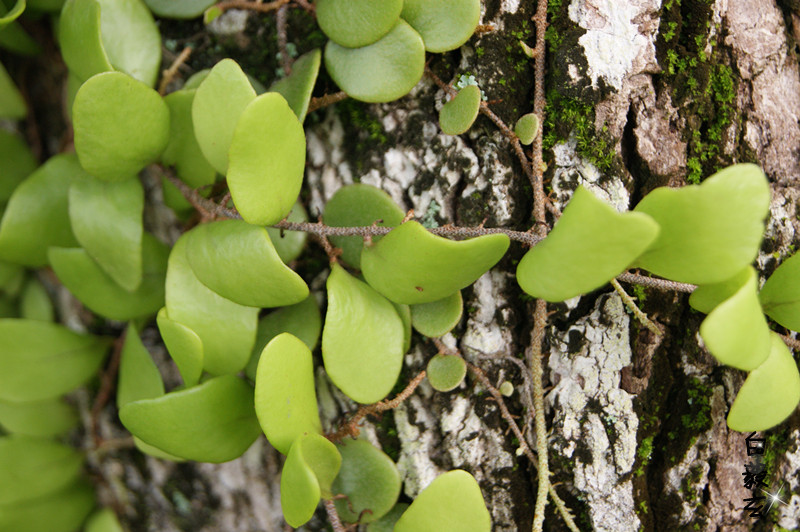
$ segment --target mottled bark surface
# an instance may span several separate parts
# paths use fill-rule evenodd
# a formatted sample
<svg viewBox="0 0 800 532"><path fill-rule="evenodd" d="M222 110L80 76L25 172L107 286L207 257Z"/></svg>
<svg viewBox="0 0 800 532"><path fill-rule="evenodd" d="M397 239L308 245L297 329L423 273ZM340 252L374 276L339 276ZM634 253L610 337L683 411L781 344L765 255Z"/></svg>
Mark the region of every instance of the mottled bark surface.
<svg viewBox="0 0 800 532"><path fill-rule="evenodd" d="M756 162L764 168L773 186L772 213L758 266L764 278L797 243L800 166L800 84L796 48L800 10L793 0L672 0L551 0L547 65L548 117L545 123L546 184L554 205L564 207L578 183L585 185L621 210L631 208L646 193L659 185L684 185L733 162ZM635 292L644 310L667 329L658 338L630 318L617 295L608 288L552 306L544 348L547 419L552 477L582 530L741 530L800 527L800 414L767 433L767 481L773 489L783 485L783 501L769 511L767 521L756 523L742 511L746 435L727 430L725 417L745 374L718 364L698 343L697 331L703 316L690 310L683 295L644 290ZM531 191L504 136L483 116L465 136L446 136L438 128L437 113L447 98L425 77L409 96L390 104L372 106L349 101L314 113L307 119L308 163L304 198L313 218L323 211L325 202L344 184L360 182L379 186L429 225L450 223L527 230L531 225ZM460 388L443 395L424 384L400 408L366 424L365 433L396 459L404 479L403 498L412 499L439 474L454 467L468 470L478 479L497 531L530 530L537 475L484 390L469 378ZM282 457L262 438L241 459L222 465L166 463L131 451L116 451L91 459L102 501L115 507L130 530L275 531L287 529L281 518L278 483ZM515 243L501 263L464 292L465 314L455 331L443 339L485 370L496 385L508 380L516 385L508 406L533 440L528 381L511 357L522 357L530 337L533 304L514 282L515 265L525 250ZM518 41L533 43L533 2L485 0L482 23L496 27L453 53L433 56L431 67L446 83L473 74L499 116L509 123L532 109L533 70ZM239 59L247 71L267 84L274 78L276 45L272 17L232 12L215 23L215 36L196 23L162 22L166 48L198 47L187 66L193 71L206 67L225 54ZM318 374L319 400L328 429L357 407L329 384L321 367ZM426 363L436 348L416 335L401 380L407 383ZM314 291L324 290L324 254L314 246L300 265ZM301 52L325 41L294 14L289 23ZM153 326L144 333L169 382L178 380ZM112 404L101 415L102 437L125 437ZM157 208L147 214L149 224L174 240L177 227ZM545 530L566 529L549 503ZM327 522L321 509L306 530L323 530ZM321 90L336 91L331 81L322 79Z"/></svg>

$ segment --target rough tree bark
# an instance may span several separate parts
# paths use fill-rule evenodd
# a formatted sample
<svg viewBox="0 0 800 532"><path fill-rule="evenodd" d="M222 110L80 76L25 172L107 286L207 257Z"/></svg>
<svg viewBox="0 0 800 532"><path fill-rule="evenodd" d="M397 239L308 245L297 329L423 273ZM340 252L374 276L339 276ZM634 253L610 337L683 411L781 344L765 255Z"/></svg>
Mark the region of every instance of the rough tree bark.
<svg viewBox="0 0 800 532"><path fill-rule="evenodd" d="M622 210L632 207L647 192L660 185L682 185L730 163L750 161L762 165L773 186L772 213L758 266L764 278L797 241L800 170L800 80L795 37L800 34L800 8L795 0L550 0L547 67L548 115L544 125L546 178L553 203L562 208L581 182ZM631 319L613 290L608 288L553 306L545 342L546 417L553 483L574 512L580 530L750 530L755 525L743 512L744 435L727 430L724 418L745 374L720 365L698 345L697 330L703 316L689 310L686 296L647 289L636 292L643 309L667 329L658 338ZM531 228L531 191L503 135L483 116L468 134L456 137L442 134L436 116L446 97L427 76L406 98L384 106L345 102L312 114L308 121L307 207L314 217L338 188L354 181L378 186L429 224L485 225L523 230ZM435 393L425 382L404 405L365 425L367 434L395 458L405 479L403 495L412 498L438 474L452 468L465 468L478 478L497 531L530 530L537 476L482 387L471 380L451 394ZM92 459L103 502L114 506L131 530L274 531L287 529L281 518L278 485L281 457L261 438L241 459L222 465L166 463L131 451L112 452ZM533 305L514 282L515 265L525 250L514 244L506 258L465 292L465 317L445 342L460 349L467 359L485 369L496 386L509 379L517 389L507 403L533 440L527 381L517 363L529 343ZM431 67L446 83L473 74L496 111L508 124L532 109L533 69L518 41L534 44L533 1L484 0L482 23L494 26L457 51L432 58ZM161 22L168 53L189 44L197 48L186 67L198 71L225 54L239 59L247 71L268 83L277 67L273 17L230 11L208 32L197 23ZM756 529L800 527L800 416L796 411L789 421L767 433L768 481L775 488L784 483L784 499ZM320 401L328 429L355 405L333 389L319 368ZM415 376L436 348L416 336L401 380ZM315 275L312 290L324 289L323 254L313 248L304 268ZM144 331L168 379L178 380L153 328ZM104 438L124 437L112 404L102 414L101 433ZM157 208L147 216L151 226L165 231L169 222ZM545 530L566 529L549 503ZM322 509L306 529L323 530L326 522ZM320 38L310 33L296 43L301 52ZM307 19L292 14L288 23L302 29ZM331 81L322 80L323 90L336 91ZM175 238L174 225L163 235Z"/></svg>

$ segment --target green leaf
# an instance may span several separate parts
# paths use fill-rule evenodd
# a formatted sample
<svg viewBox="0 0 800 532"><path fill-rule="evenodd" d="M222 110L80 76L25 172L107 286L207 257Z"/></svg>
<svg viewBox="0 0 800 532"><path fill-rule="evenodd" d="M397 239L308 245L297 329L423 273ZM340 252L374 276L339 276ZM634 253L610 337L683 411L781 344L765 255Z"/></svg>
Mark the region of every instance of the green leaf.
<svg viewBox="0 0 800 532"><path fill-rule="evenodd" d="M6 11L4 6L1 13L0 11L0 29L1 29L18 18L25 10L26 6L26 0L16 0L16 1L11 9Z"/></svg>
<svg viewBox="0 0 800 532"><path fill-rule="evenodd" d="M245 367L250 356L255 339L258 309L241 305L222 297L208 288L199 281L190 266L186 254L190 233L186 233L177 241L170 254L166 282L166 317L191 329L202 340L204 369L214 375L236 373Z"/></svg>
<svg viewBox="0 0 800 532"><path fill-rule="evenodd" d="M195 90L180 90L167 95L164 99L170 113L170 128L169 141L161 156L161 160L165 165L174 166L178 177L193 188L197 188L214 183L216 176L216 172L213 166L205 159L195 136L194 127L192 119L192 108L196 92Z"/></svg>
<svg viewBox="0 0 800 532"><path fill-rule="evenodd" d="M392 302L392 304L397 312L402 321L404 333L403 352L407 353L410 348L412 331L412 319L410 306Z"/></svg>
<svg viewBox="0 0 800 532"><path fill-rule="evenodd" d="M275 307L295 304L306 298L309 294L307 285L296 273L285 265L278 255L265 228L251 225L241 220L225 220L198 226L189 233L186 246L186 257L196 276L206 286L223 297L242 305L257 307Z"/></svg>
<svg viewBox="0 0 800 532"><path fill-rule="evenodd" d="M461 292L459 291L452 295L440 300L410 306L412 325L417 331L426 336L435 338L443 336L455 327L461 319L463 308L463 304Z"/></svg>
<svg viewBox="0 0 800 532"><path fill-rule="evenodd" d="M463 470L453 470L439 476L426 488L418 496L402 516L395 526L395 532L419 532L424 531L451 532L489 532L491 528L491 518L483 500L480 488L473 476Z"/></svg>
<svg viewBox="0 0 800 532"><path fill-rule="evenodd" d="M49 259L58 278L83 304L96 313L109 318L122 321L154 314L164 305L165 298L164 287L169 249L154 237L144 233L143 244L143 281L135 292L128 292L113 281L82 248L50 248Z"/></svg>
<svg viewBox="0 0 800 532"><path fill-rule="evenodd" d="M374 186L360 183L343 186L337 191L325 206L324 221L327 225L337 227L370 226L380 221L377 225L383 227L392 227L400 225L405 215L401 208L396 204L386 192ZM329 238L336 247L342 248L342 260L355 268L360 269L361 254L363 247L363 237L357 236L333 236ZM381 236L372 237L373 243L379 241Z"/></svg>
<svg viewBox="0 0 800 532"><path fill-rule="evenodd" d="M106 181L118 181L132 177L148 164L157 160L167 145L170 131L169 110L159 94L130 76L119 72L106 72L94 76L85 82L77 92L73 106L73 117L75 148L82 166L93 176Z"/></svg>
<svg viewBox="0 0 800 532"><path fill-rule="evenodd" d="M427 51L436 53L449 51L460 47L472 36L480 19L480 0L404 0L402 16L422 37Z"/></svg>
<svg viewBox="0 0 800 532"><path fill-rule="evenodd" d="M244 109L256 98L256 94L246 76L237 63L230 59L224 59L217 63L199 85L192 106L192 117L197 143L208 162L221 174L228 174L228 153L236 126Z"/></svg>
<svg viewBox="0 0 800 532"><path fill-rule="evenodd" d="M428 363L427 368L427 377L432 387L438 391L443 392L448 392L459 386L463 380L466 374L466 365L464 360L459 356L439 353L432 358Z"/></svg>
<svg viewBox="0 0 800 532"><path fill-rule="evenodd" d="M367 441L360 439L351 441L344 441L336 446L342 457L341 469L332 486L333 494L345 494L348 499L336 499L335 503L338 513L344 521L368 523L379 519L391 510L398 498L401 486L401 478L396 466L390 457Z"/></svg>
<svg viewBox="0 0 800 532"><path fill-rule="evenodd" d="M403 0L385 0L378 2L371 0L317 0L316 5L317 22L322 30L330 39L343 47L350 48L358 48L374 43L393 29L398 21L403 5Z"/></svg>
<svg viewBox="0 0 800 532"><path fill-rule="evenodd" d="M322 353L326 372L335 385L355 401L366 404L380 401L390 392L398 378L403 360L403 343L404 339L403 324L392 304L368 285L351 276L339 264L334 264L327 281L328 307L322 337Z"/></svg>
<svg viewBox="0 0 800 532"><path fill-rule="evenodd" d="M750 373L734 401L727 419L728 428L742 432L764 431L778 425L792 414L800 401L800 375L795 361L780 336L773 332L771 336L771 349L768 358Z"/></svg>
<svg viewBox="0 0 800 532"><path fill-rule="evenodd" d="M303 182L306 148L304 131L299 121L282 96L276 93L265 93L253 100L243 111L235 129L229 150L230 164L227 176L232 199L244 220L255 225L271 225L283 219L289 212L297 200Z"/></svg>
<svg viewBox="0 0 800 532"><path fill-rule="evenodd" d="M378 520L367 524L366 532L393 532L397 522L409 506L409 504L403 503L398 503L386 514Z"/></svg>
<svg viewBox="0 0 800 532"><path fill-rule="evenodd" d="M63 7L65 0L28 0L28 6L33 10L43 11L47 11L53 13L60 12Z"/></svg>
<svg viewBox="0 0 800 532"><path fill-rule="evenodd" d="M26 500L41 497L57 491L74 482L80 473L83 461L83 455L73 448L51 440L21 435L0 437L0 506L20 503Z"/></svg>
<svg viewBox="0 0 800 532"><path fill-rule="evenodd" d="M271 227L267 227L267 231L278 255L286 265L298 258L304 249L307 241L308 233L301 231L285 231ZM290 222L299 223L308 221L308 216L302 204L299 200L294 205L286 218Z"/></svg>
<svg viewBox="0 0 800 532"><path fill-rule="evenodd" d="M17 532L73 532L79 528L96 504L94 489L88 482L81 480L45 497L30 500L6 506L0 506L0 530L5 530Z"/></svg>
<svg viewBox="0 0 800 532"><path fill-rule="evenodd" d="M0 293L0 318L18 318L19 314L17 306L17 302L10 296L6 294Z"/></svg>
<svg viewBox="0 0 800 532"><path fill-rule="evenodd" d="M503 234L492 234L461 241L452 241L432 234L416 221L409 221L393 230L375 245L365 248L361 257L361 265L364 276L370 285L390 300L400 303L409 304L427 303L447 297L471 284L492 267L502 258L509 245L509 238Z"/></svg>
<svg viewBox="0 0 800 532"><path fill-rule="evenodd" d="M74 180L87 177L74 155L57 155L50 159L32 174L14 191L5 211L0 227L0 260L35 267L47 265L47 249L51 246L74 246L78 244L71 230L68 212L68 188Z"/></svg>
<svg viewBox="0 0 800 532"><path fill-rule="evenodd" d="M709 352L722 363L747 371L754 369L766 359L770 352L770 331L758 300L757 290L758 276L753 268L749 268L749 278L734 294L711 311L701 325L699 332Z"/></svg>
<svg viewBox="0 0 800 532"><path fill-rule="evenodd" d="M42 437L49 437L61 435L69 431L78 424L78 415L74 408L59 398L28 402L16 402L0 401L0 425L6 431L10 433Z"/></svg>
<svg viewBox="0 0 800 532"><path fill-rule="evenodd" d="M8 295L12 296L16 296L21 289L25 278L25 269L21 266L4 262L0 262L0 292L4 292Z"/></svg>
<svg viewBox="0 0 800 532"><path fill-rule="evenodd" d="M85 532L124 532L113 510L109 508L105 508L97 511L88 519L85 529Z"/></svg>
<svg viewBox="0 0 800 532"><path fill-rule="evenodd" d="M24 100L15 85L13 81L1 63L0 64L0 118L15 119L21 119L26 117L27 113L27 107Z"/></svg>
<svg viewBox="0 0 800 532"><path fill-rule="evenodd" d="M271 444L281 453L288 454L294 441L300 436L308 434L318 434L322 433L315 392L314 372L312 356L308 346L296 337L288 333L282 333L270 341L261 355L256 378L255 393L255 410L264 433Z"/></svg>
<svg viewBox="0 0 800 532"><path fill-rule="evenodd" d="M202 374L204 359L203 343L199 336L191 329L182 324L172 320L167 316L166 308L162 308L157 314L157 322L160 333L170 355L175 362L186 386L193 386L198 383Z"/></svg>
<svg viewBox="0 0 800 532"><path fill-rule="evenodd" d="M292 445L283 468L281 479L281 505L286 522L293 527L299 527L311 519L321 496L327 498L332 496L330 487L339 470L342 459L335 445L317 433L298 437Z"/></svg>
<svg viewBox="0 0 800 532"><path fill-rule="evenodd" d="M27 282L20 296L19 307L20 305L20 316L25 319L36 320L48 322L54 321L54 310L52 302L46 289L38 279L31 277Z"/></svg>
<svg viewBox="0 0 800 532"><path fill-rule="evenodd" d="M659 227L649 216L638 213L619 213L612 207L581 186L576 191L554 228L544 240L528 251L519 264L517 271L517 280L524 291L534 297L553 302L562 301L589 292L602 286L627 268L656 238L659 233Z"/></svg>
<svg viewBox="0 0 800 532"><path fill-rule="evenodd" d="M20 402L35 401L57 397L78 387L94 375L104 360L109 342L103 338L76 333L60 325L39 321L12 319L0 319L0 338L5 339L0 346L0 400Z"/></svg>
<svg viewBox="0 0 800 532"><path fill-rule="evenodd" d="M69 193L69 211L72 228L77 240L86 251L113 280L127 291L134 292L142 283L142 236L143 232L142 217L144 206L144 190L138 179L130 179L123 182L106 182L91 178L78 181L71 185Z"/></svg>
<svg viewBox="0 0 800 532"><path fill-rule="evenodd" d="M760 300L765 313L782 326L795 331L800 330L800 255L794 255L786 260L777 268L764 285L760 293Z"/></svg>
<svg viewBox="0 0 800 532"><path fill-rule="evenodd" d="M286 77L272 84L269 90L281 94L286 100L300 122L304 121L312 94L317 78L321 61L321 52L318 48L298 58L292 65L291 73ZM317 5L318 22L319 20L319 5Z"/></svg>
<svg viewBox="0 0 800 532"><path fill-rule="evenodd" d="M154 14L160 17L176 19L191 19L201 16L205 10L214 4L217 0L143 0Z"/></svg>
<svg viewBox="0 0 800 532"><path fill-rule="evenodd" d="M729 279L721 282L698 286L691 294L689 298L689 303L692 308L701 312L708 314L721 303L733 296L736 292L740 290L744 284L751 280L752 272L752 267L748 266L740 272Z"/></svg>
<svg viewBox="0 0 800 532"><path fill-rule="evenodd" d="M418 33L403 20L399 20L392 30L376 42L360 48L345 48L330 40L326 46L325 53L325 66L333 81L351 97L358 100L373 103L390 102L407 94L420 80L424 71L425 49L422 39Z"/></svg>
<svg viewBox="0 0 800 532"><path fill-rule="evenodd" d="M99 73L114 70L126 73L150 87L154 86L158 77L161 58L161 36L150 12L141 0L67 0L62 11L59 35L62 53L69 68L83 81Z"/></svg>
<svg viewBox="0 0 800 532"><path fill-rule="evenodd" d="M309 295L306 299L299 303L279 309L266 315L259 320L255 345L249 362L245 370L246 375L255 381L257 367L263 350L272 339L282 333L290 333L304 342L309 349L313 351L317 346L322 328L322 321L320 311L314 295Z"/></svg>
<svg viewBox="0 0 800 532"><path fill-rule="evenodd" d="M651 215L661 227L659 237L637 261L637 266L647 269L657 275L676 281L697 284L721 282L737 274L754 260L758 252L764 229L764 220L769 211L770 193L769 183L759 167L750 163L733 165L718 172L699 185L686 186L680 189L659 188L647 195L634 210Z"/></svg>
<svg viewBox="0 0 800 532"><path fill-rule="evenodd" d="M121 352L116 399L117 407L120 408L129 403L143 399L152 399L164 395L164 385L159 371L141 340L136 327L131 322L126 330L124 344Z"/></svg>
<svg viewBox="0 0 800 532"><path fill-rule="evenodd" d="M16 187L36 169L37 163L27 144L19 135L0 129L0 205L8 201ZM0 93L4 90L0 87Z"/></svg>
<svg viewBox="0 0 800 532"><path fill-rule="evenodd" d="M523 145L530 145L534 140L538 132L539 126L538 116L534 113L528 113L519 118L514 127L514 132L517 136Z"/></svg>
<svg viewBox="0 0 800 532"><path fill-rule="evenodd" d="M439 116L439 123L443 132L449 135L459 135L468 131L477 117L480 107L482 95L480 89L475 85L468 85L460 90L455 97L444 105L441 110Z"/></svg>
<svg viewBox="0 0 800 532"><path fill-rule="evenodd" d="M145 442L173 455L190 460L215 463L225 462L241 456L250 446L261 432L253 406L253 389L241 379L231 374L211 379L200 385L154 398L131 402L122 407L119 412L121 421L130 432Z"/></svg>

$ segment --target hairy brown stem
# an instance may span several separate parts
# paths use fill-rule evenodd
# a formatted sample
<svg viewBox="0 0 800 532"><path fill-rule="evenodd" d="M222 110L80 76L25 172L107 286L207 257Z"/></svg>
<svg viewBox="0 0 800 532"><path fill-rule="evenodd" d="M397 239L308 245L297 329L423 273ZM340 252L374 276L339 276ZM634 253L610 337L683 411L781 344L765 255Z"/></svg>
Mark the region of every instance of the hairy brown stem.
<svg viewBox="0 0 800 532"><path fill-rule="evenodd" d="M662 335L663 332L659 326L648 318L648 316L638 307L633 299L623 288L616 279L611 279L611 283L615 290L621 298L623 302L631 311L634 315L645 327L658 336Z"/></svg>
<svg viewBox="0 0 800 532"><path fill-rule="evenodd" d="M307 112L310 113L317 110L334 104L344 100L350 97L343 91L341 91L336 93L324 95L320 97L315 97L311 98Z"/></svg>
<svg viewBox="0 0 800 532"><path fill-rule="evenodd" d="M635 284L647 287L654 288L664 291L669 291L689 293L693 292L697 287L691 284L677 282L626 272L617 276L618 280L626 283Z"/></svg>
<svg viewBox="0 0 800 532"><path fill-rule="evenodd" d="M169 68L163 71L161 80L158 91L162 97L166 92L167 88L174 78L178 70L188 59L192 51L192 47L185 47L182 51L175 59L169 67Z"/></svg>
<svg viewBox="0 0 800 532"><path fill-rule="evenodd" d="M332 528L334 532L346 532L344 525L343 525L336 509L334 501L330 499L324 499L324 506L328 515Z"/></svg>
<svg viewBox="0 0 800 532"><path fill-rule="evenodd" d="M276 29L279 49L281 57L281 63L285 76L289 76L291 73L292 65L293 61L288 52L287 19L287 6L283 5L278 10L276 16Z"/></svg>

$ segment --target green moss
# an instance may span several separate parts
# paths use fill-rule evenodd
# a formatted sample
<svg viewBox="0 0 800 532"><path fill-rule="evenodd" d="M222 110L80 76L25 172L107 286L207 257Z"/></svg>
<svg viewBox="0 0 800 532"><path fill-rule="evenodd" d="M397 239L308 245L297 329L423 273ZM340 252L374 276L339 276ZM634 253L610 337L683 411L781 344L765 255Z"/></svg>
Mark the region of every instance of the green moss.
<svg viewBox="0 0 800 532"><path fill-rule="evenodd" d="M554 146L557 140L567 138L572 132L575 136L577 143L576 149L579 155L588 160L601 171L606 172L611 168L615 156L615 152L609 136L602 131L599 135L595 129L595 115L593 106L575 99L564 97L554 91L549 91L545 113L543 148L548 151Z"/></svg>
<svg viewBox="0 0 800 532"><path fill-rule="evenodd" d="M698 433L703 432L711 428L712 424L710 401L712 394L712 389L710 385L705 384L697 378L691 377L687 391L687 400L693 413L689 414L685 414L681 416L681 422L682 426L692 432Z"/></svg>

